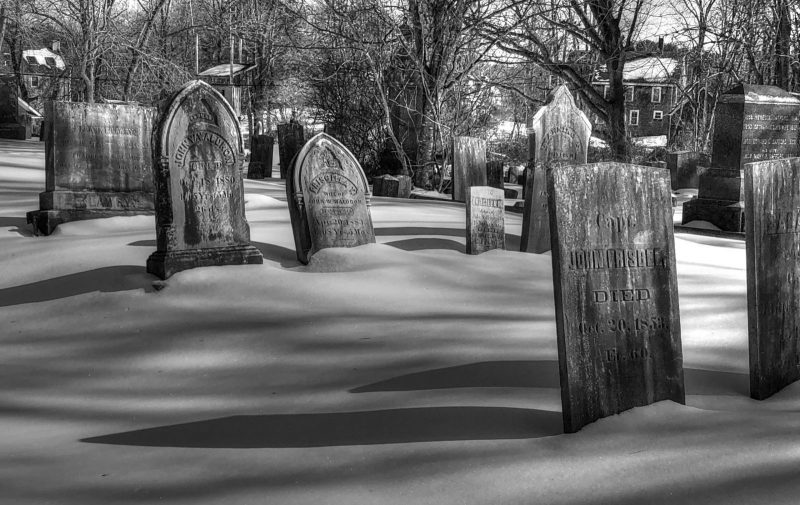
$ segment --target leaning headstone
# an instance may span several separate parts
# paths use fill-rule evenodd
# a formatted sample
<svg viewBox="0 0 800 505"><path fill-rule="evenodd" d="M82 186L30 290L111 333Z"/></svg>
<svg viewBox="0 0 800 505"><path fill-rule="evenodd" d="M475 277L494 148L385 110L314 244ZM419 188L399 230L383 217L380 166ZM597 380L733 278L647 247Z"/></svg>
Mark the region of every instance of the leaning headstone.
<svg viewBox="0 0 800 505"><path fill-rule="evenodd" d="M504 189L503 165L503 161L491 161L486 163L487 177L487 185L494 188Z"/></svg>
<svg viewBox="0 0 800 505"><path fill-rule="evenodd" d="M590 422L631 408L665 400L684 402L682 358L669 174L667 170L615 163L555 167L547 173L557 335L564 426L566 432L574 432Z"/></svg>
<svg viewBox="0 0 800 505"><path fill-rule="evenodd" d="M12 76L0 76L0 138L23 140L31 139L31 126L30 122L23 122L19 110L19 94L16 77Z"/></svg>
<svg viewBox="0 0 800 505"><path fill-rule="evenodd" d="M154 108L136 105L65 102L48 102L46 112L47 120L43 125L45 141L45 191L39 194L40 210L28 212L27 221L33 225L34 233L48 236L60 223L86 219L154 213L151 136L156 112Z"/></svg>
<svg viewBox="0 0 800 505"><path fill-rule="evenodd" d="M373 196L384 196L398 198L409 198L412 190L412 180L410 176L397 175L399 176L384 175L373 178Z"/></svg>
<svg viewBox="0 0 800 505"><path fill-rule="evenodd" d="M532 119L532 132L529 136L529 142L533 150L530 156L533 162L533 170L529 172L526 188L524 192L525 206L520 247L520 251L525 252L542 253L550 250L549 219L547 209L547 194L546 171L554 166L565 165L583 164L587 162L588 148L592 127L588 118L577 106L566 85L561 85L552 92L546 105L539 109Z"/></svg>
<svg viewBox="0 0 800 505"><path fill-rule="evenodd" d="M711 165L699 177L697 198L684 203L682 221L683 225L692 221L708 221L724 231L745 232L743 189L743 168L746 163L799 156L798 131L800 124L800 98L775 86L741 84L721 95L715 117Z"/></svg>
<svg viewBox="0 0 800 505"><path fill-rule="evenodd" d="M294 122L284 124L277 125L277 132L279 149L280 171L280 176L283 180L287 178L287 171L294 157L304 145L304 130L301 124Z"/></svg>
<svg viewBox="0 0 800 505"><path fill-rule="evenodd" d="M338 247L352 247L376 242L369 207L369 191L367 179L359 163L350 151L334 138L324 133L320 133L308 141L296 157L287 174L287 193L298 261L306 265L312 255L325 248Z"/></svg>
<svg viewBox="0 0 800 505"><path fill-rule="evenodd" d="M197 80L188 83L175 95L162 115L154 141L155 146L156 226L157 250L147 259L147 271L165 279L180 271L201 266L259 264L263 262L262 254L250 243L249 227L245 218L243 181L241 175L244 156L243 141L239 123L231 106L220 93L203 81Z"/></svg>
<svg viewBox="0 0 800 505"><path fill-rule="evenodd" d="M505 249L504 200L504 194L502 189L485 186L472 186L467 189L468 196L466 204L466 221L467 225L466 236L466 253L476 255L494 249Z"/></svg>
<svg viewBox="0 0 800 505"><path fill-rule="evenodd" d="M273 136L263 135L253 135L251 138L251 147L250 160L248 166L247 179L263 179L272 177L272 160L274 140Z"/></svg>
<svg viewBox="0 0 800 505"><path fill-rule="evenodd" d="M453 172L452 176L453 186L452 200L466 202L467 188L473 186L486 186L486 140L470 137L453 137Z"/></svg>
<svg viewBox="0 0 800 505"><path fill-rule="evenodd" d="M754 399L765 399L800 378L800 281L797 265L800 258L800 157L748 164L745 168L745 190L748 320L750 367L750 393Z"/></svg>

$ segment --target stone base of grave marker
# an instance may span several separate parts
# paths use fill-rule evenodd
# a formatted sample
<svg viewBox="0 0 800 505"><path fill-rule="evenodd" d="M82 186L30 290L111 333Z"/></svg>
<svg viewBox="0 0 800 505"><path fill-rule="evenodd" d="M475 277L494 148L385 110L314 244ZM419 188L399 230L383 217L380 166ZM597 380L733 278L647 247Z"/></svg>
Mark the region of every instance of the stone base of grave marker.
<svg viewBox="0 0 800 505"><path fill-rule="evenodd" d="M32 134L30 125L12 124L2 124L0 127L0 138L19 140L27 140L31 138Z"/></svg>
<svg viewBox="0 0 800 505"><path fill-rule="evenodd" d="M31 224L35 235L51 235L56 227L64 223L81 220L123 216L146 215L153 215L154 211L152 199L152 194L141 194L142 199L149 198L149 208L133 209L129 208L116 210L107 208L89 209L55 209L31 211L26 214L27 223ZM109 194L99 195L93 193L93 197L109 202L119 194ZM40 202L47 193L40 193Z"/></svg>
<svg viewBox="0 0 800 505"><path fill-rule="evenodd" d="M738 169L708 168L699 179L698 197L683 204L682 225L694 221L706 221L725 231L744 232L744 216L742 170Z"/></svg>
<svg viewBox="0 0 800 505"><path fill-rule="evenodd" d="M168 278L178 272L198 267L213 266L255 264L263 264L263 258L259 250L251 245L234 245L225 247L167 251L157 251L150 256L147 261L147 272L164 279Z"/></svg>
<svg viewBox="0 0 800 505"><path fill-rule="evenodd" d="M273 136L262 135L255 135L251 137L251 147L250 160L248 166L247 179L257 179L272 178L272 172L274 140Z"/></svg>

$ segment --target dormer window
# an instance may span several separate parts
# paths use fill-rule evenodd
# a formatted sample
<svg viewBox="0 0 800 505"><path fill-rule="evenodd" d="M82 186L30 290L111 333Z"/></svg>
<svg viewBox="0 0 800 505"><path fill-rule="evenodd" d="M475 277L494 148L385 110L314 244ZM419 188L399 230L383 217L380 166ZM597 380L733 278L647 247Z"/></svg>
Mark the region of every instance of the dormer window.
<svg viewBox="0 0 800 505"><path fill-rule="evenodd" d="M47 66L52 67L56 67L56 60L52 57L45 57L45 62Z"/></svg>
<svg viewBox="0 0 800 505"><path fill-rule="evenodd" d="M26 59L27 62L32 65L38 65L38 62L35 56L27 56Z"/></svg>

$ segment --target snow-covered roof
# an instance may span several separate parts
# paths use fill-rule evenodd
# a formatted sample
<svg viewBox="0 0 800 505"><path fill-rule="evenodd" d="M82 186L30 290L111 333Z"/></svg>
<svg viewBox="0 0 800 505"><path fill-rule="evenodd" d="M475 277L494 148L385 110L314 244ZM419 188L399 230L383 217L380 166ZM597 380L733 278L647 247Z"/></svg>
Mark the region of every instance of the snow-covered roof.
<svg viewBox="0 0 800 505"><path fill-rule="evenodd" d="M23 50L22 57L31 64L30 58L34 59L36 64L52 68L54 67L60 70L65 69L65 64L62 57L46 48L40 49ZM48 59L52 59L49 62Z"/></svg>
<svg viewBox="0 0 800 505"><path fill-rule="evenodd" d="M668 80L673 76L678 65L678 61L673 58L663 57L645 57L632 60L626 61L623 71L623 81L656 82L663 82ZM596 81L608 81L608 72L606 66L604 65L599 68L596 77Z"/></svg>
<svg viewBox="0 0 800 505"><path fill-rule="evenodd" d="M34 117L42 117L42 115L23 100L20 98L18 98L18 107L23 111Z"/></svg>
<svg viewBox="0 0 800 505"><path fill-rule="evenodd" d="M247 65L236 63L231 64L229 63L225 63L207 69L199 73L199 76L216 77L224 77L230 75L232 66L234 75L240 72L249 70L256 67L253 65Z"/></svg>

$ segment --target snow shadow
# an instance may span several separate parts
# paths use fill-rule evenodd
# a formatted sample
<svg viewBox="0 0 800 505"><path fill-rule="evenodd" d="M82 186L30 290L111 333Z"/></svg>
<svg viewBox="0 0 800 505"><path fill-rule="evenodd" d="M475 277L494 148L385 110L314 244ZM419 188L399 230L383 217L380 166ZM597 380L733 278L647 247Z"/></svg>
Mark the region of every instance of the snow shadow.
<svg viewBox="0 0 800 505"><path fill-rule="evenodd" d="M22 236L29 237L33 236L32 230L27 222L26 218L18 217L10 217L0 216L0 228L15 227L9 231L17 233Z"/></svg>
<svg viewBox="0 0 800 505"><path fill-rule="evenodd" d="M416 238L400 240L384 243L387 245L406 251L415 251L437 249L451 250L465 254L465 245L457 241L448 239L419 237L421 238Z"/></svg>
<svg viewBox="0 0 800 505"><path fill-rule="evenodd" d="M503 387L546 388L560 388L558 361L490 361L443 368L403 375L351 389L349 393L432 390L437 389Z"/></svg>
<svg viewBox="0 0 800 505"><path fill-rule="evenodd" d="M155 277L147 273L144 266L121 265L101 268L54 278L23 285L0 289L0 307L53 300L96 291L107 292L113 292L137 289L143 289L148 292L153 291L152 283Z"/></svg>
<svg viewBox="0 0 800 505"><path fill-rule="evenodd" d="M241 415L151 428L82 439L81 442L101 444L158 447L225 448L300 448L471 440L530 439L563 434L561 413L531 409L495 407L426 407L367 411L307 414Z"/></svg>
<svg viewBox="0 0 800 505"><path fill-rule="evenodd" d="M301 265L296 256L296 251L288 248L272 244L251 241L251 245L257 248L261 252L265 259L271 260L279 263L282 267L286 268L295 267ZM145 247L155 248L157 245L155 240L139 240L127 244L128 246Z"/></svg>
<svg viewBox="0 0 800 505"><path fill-rule="evenodd" d="M684 368L684 377L685 391L687 395L722 395L737 396L739 395L749 397L749 391L750 383L749 374L743 373L729 372Z"/></svg>
<svg viewBox="0 0 800 505"><path fill-rule="evenodd" d="M450 236L464 238L465 236L465 229L458 229L439 227L434 228L432 227L380 227L374 229L375 235L380 236L418 235L437 235Z"/></svg>

